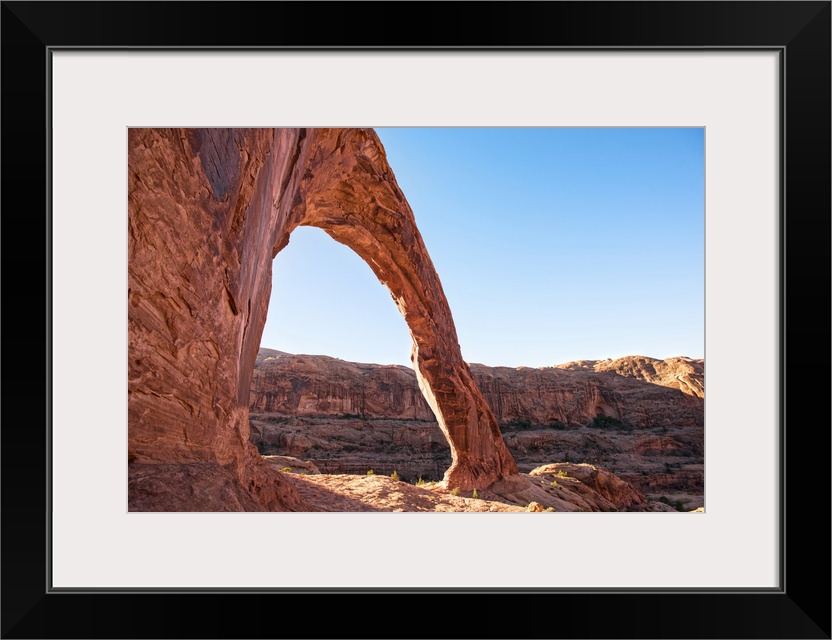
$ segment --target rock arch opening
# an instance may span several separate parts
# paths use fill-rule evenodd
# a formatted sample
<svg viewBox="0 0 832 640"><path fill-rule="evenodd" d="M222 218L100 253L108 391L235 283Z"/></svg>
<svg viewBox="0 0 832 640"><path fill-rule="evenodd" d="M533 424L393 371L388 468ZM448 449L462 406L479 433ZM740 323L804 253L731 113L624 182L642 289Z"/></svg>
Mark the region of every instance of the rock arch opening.
<svg viewBox="0 0 832 640"><path fill-rule="evenodd" d="M484 488L518 470L502 439L497 423L462 357L448 303L407 201L399 188L377 135L368 129L133 129L129 130L128 237L128 414L129 500L131 509L177 510L304 509L303 501L263 463L249 439L249 409L251 378L261 340L271 288L271 263L298 225L316 226L357 253L391 293L412 337L412 358L420 387L450 445L454 461L444 475L446 484L464 489ZM202 504L195 504L194 495L206 496Z"/></svg>
<svg viewBox="0 0 832 640"><path fill-rule="evenodd" d="M395 474L405 482L441 480L452 461L449 446L417 384L410 356L411 336L389 293L357 255L315 227L298 227L273 261L271 301L252 378L250 413L250 440L271 465L296 473L365 474L370 471L383 475Z"/></svg>
<svg viewBox="0 0 832 640"><path fill-rule="evenodd" d="M302 226L293 230L289 243L275 256L272 266L272 287L268 313L260 346L295 354L325 355L353 362L411 366L409 332L388 291L355 253L345 246L332 240L326 233L316 227Z"/></svg>

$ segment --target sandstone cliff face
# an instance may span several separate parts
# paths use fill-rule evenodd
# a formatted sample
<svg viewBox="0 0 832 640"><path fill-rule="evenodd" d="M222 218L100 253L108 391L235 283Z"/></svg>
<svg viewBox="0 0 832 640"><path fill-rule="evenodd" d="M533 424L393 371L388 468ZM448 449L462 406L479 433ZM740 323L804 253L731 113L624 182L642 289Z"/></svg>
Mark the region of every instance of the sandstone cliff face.
<svg viewBox="0 0 832 640"><path fill-rule="evenodd" d="M671 372L659 379L644 380L644 363L652 360L638 356L617 360L617 369L577 363L542 369L470 366L477 384L499 422L505 444L523 472L552 462L592 463L614 473L655 500L662 496L672 502L681 499L690 509L704 505L704 399L674 387L673 361L652 361L656 370L663 366ZM395 470L404 480L438 479L451 461L450 450L437 424L419 395L415 374L409 368L352 363L325 356L292 355L263 348L253 374L251 397L251 439L262 452L293 456L313 461L322 472L364 474L370 469L387 476ZM683 359L678 359L682 374L690 365Z"/></svg>
<svg viewBox="0 0 832 640"><path fill-rule="evenodd" d="M264 324L271 286L271 261L299 224L317 226L358 253L390 290L414 338L412 355L419 385L451 447L452 462L445 479L457 486L486 486L518 471L492 414L462 357L448 304L409 207L388 164L380 141L370 129L130 129L128 135L128 444L131 510L181 508L198 483L222 487L227 473L253 501L237 500L241 509L293 510L308 507L291 485L264 464L249 441L250 380ZM172 470L156 484L146 478L164 476L162 464L198 464L204 472L186 477ZM144 489L164 487L166 498Z"/></svg>
<svg viewBox="0 0 832 640"><path fill-rule="evenodd" d="M540 425L559 422L569 425L587 425L597 418L610 418L637 427L668 425L690 427L703 425L703 396L694 396L681 393L673 386L650 380L651 384L643 384L644 378L636 375L630 363L652 360L637 356L619 359L619 369L606 368L569 370L553 367L536 369L521 367L516 369L472 364L471 368L486 400L492 407L500 422L525 421Z"/></svg>
<svg viewBox="0 0 832 640"><path fill-rule="evenodd" d="M557 365L557 368L575 371L611 372L679 390L686 394L700 398L704 398L704 360L681 357L670 358L662 360L640 356L632 356L613 360L595 361L587 360Z"/></svg>
<svg viewBox="0 0 832 640"><path fill-rule="evenodd" d="M250 409L252 413L266 413L293 416L346 416L431 421L435 421L434 414L421 392L413 369L394 365L386 366L348 362L324 356L311 356L293 355L261 348L252 381Z"/></svg>
<svg viewBox="0 0 832 640"><path fill-rule="evenodd" d="M129 129L128 169L128 438L131 510L182 510L184 505L213 510L221 499L194 501L193 493L219 496L227 474L236 482L237 506L247 510L282 510L306 507L290 484L262 464L256 451L248 445L248 386L262 330L270 288L270 259L278 230L287 226L291 210L290 205L272 206L282 195L298 191L297 155L303 151L299 130L187 130ZM198 465L203 473L181 476L172 465ZM164 491L151 492L149 484Z"/></svg>
<svg viewBox="0 0 832 640"><path fill-rule="evenodd" d="M592 424L596 418L611 418L635 427L668 426L703 427L703 395L690 395L672 384L679 380L673 373L661 378L669 384L647 380L633 364L651 360L638 356L617 360L619 369L579 367L524 368L491 367L477 364L469 365L476 384L498 421L505 426L544 425L556 423L576 426ZM375 418L430 421L435 419L429 406L419 392L416 374L407 367L353 363L326 356L295 355L262 348L252 378L250 405L252 413L290 416Z"/></svg>

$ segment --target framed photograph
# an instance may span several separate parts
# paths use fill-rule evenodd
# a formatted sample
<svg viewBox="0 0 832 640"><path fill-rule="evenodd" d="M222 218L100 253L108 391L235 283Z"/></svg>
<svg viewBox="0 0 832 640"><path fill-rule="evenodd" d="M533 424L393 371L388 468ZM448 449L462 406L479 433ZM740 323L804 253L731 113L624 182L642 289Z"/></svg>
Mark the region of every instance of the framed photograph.
<svg viewBox="0 0 832 640"><path fill-rule="evenodd" d="M413 32L391 43L392 7L360 3L183 3L4 3L2 28L4 107L6 344L44 345L36 355L6 357L7 420L3 432L3 637L249 637L280 634L295 637L391 637L401 632L355 619L356 605L401 605L409 595L436 606L459 597L476 619L453 636L830 638L829 541L829 475L829 419L816 400L829 394L828 352L830 235L830 2L637 3L515 3L404 3ZM128 304L128 194L136 191L128 172L129 133L165 127L187 130L344 127L394 132L394 127L700 130L704 161L705 513L444 514L390 513L223 513L128 509ZM314 622L272 617L253 608L307 601L330 612ZM408 635L437 635L429 615L408 616ZM10 397L27 399L28 420L9 419ZM514 597L523 622L489 613ZM10 198L25 192L26 214L16 215ZM667 258L652 268L673 272ZM618 421L611 409L598 419Z"/></svg>

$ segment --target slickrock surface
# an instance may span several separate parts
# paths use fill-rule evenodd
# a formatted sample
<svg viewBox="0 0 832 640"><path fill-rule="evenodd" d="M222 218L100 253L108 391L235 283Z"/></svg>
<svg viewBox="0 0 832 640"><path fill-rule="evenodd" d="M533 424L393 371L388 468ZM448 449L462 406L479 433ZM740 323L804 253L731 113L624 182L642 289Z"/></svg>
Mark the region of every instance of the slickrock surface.
<svg viewBox="0 0 832 640"><path fill-rule="evenodd" d="M588 462L625 480L654 501L659 499L691 509L704 505L704 397L685 391L702 387L703 362L679 357L663 361L636 356L612 361L574 363L541 369L471 366L475 380L500 423L503 438L522 472L553 462ZM312 461L323 473L364 475L370 469L387 476L395 470L406 481L440 479L451 458L446 440L419 394L415 373L407 367L352 363L325 356L294 355L261 348L253 376L251 396L251 439L263 453L278 453ZM675 385L681 375L692 381L682 389ZM647 376L644 371L660 371L664 374Z"/></svg>
<svg viewBox="0 0 832 640"><path fill-rule="evenodd" d="M326 475L288 475L298 492L308 503L316 505L316 510L331 512L521 512L525 509L517 505L470 498L472 492L467 492L468 497L456 496L436 482L428 486L416 486L384 476Z"/></svg>
<svg viewBox="0 0 832 640"><path fill-rule="evenodd" d="M192 494L204 497L194 502L212 510L220 503L235 509L297 510L310 508L294 486L260 458L249 440L249 384L262 333L271 287L271 261L298 225L318 226L361 256L391 292L411 332L418 381L451 447L452 462L444 481L463 488L483 487L518 472L494 418L461 354L451 312L408 203L397 184L378 137L371 129L134 129L128 131L128 418L129 504L131 510L180 510ZM191 474L156 465L187 465L201 471ZM226 505L226 494L237 498Z"/></svg>
<svg viewBox="0 0 832 640"><path fill-rule="evenodd" d="M499 481L486 490L464 491L445 488L438 481L415 485L377 474L369 476L286 473L301 496L320 511L339 512L376 511L395 512L595 512L624 511L676 511L667 505L649 501L639 492L613 475L589 465L555 464L535 469L529 474L519 474Z"/></svg>
<svg viewBox="0 0 832 640"><path fill-rule="evenodd" d="M234 468L227 468L213 462L181 462L172 464L146 463L129 464L128 511L173 511L187 512L270 511L270 500L259 500L258 490L249 491L240 483ZM258 469L258 477L264 485L283 487L287 484L278 470ZM295 496L298 505L304 504Z"/></svg>

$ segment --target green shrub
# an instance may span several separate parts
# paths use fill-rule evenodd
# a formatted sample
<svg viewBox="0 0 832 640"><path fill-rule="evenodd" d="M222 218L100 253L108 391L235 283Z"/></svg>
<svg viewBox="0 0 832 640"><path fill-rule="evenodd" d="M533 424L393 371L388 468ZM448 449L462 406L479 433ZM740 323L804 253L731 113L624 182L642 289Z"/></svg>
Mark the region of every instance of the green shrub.
<svg viewBox="0 0 832 640"><path fill-rule="evenodd" d="M280 469L281 472L290 472L292 471L291 467L285 467Z"/></svg>
<svg viewBox="0 0 832 640"><path fill-rule="evenodd" d="M371 469L369 470L368 470L366 475L369 476L370 476L374 475L374 471Z"/></svg>
<svg viewBox="0 0 832 640"><path fill-rule="evenodd" d="M568 475L566 471L562 469L561 469L556 472L556 476L560 478L564 478L568 477Z"/></svg>
<svg viewBox="0 0 832 640"><path fill-rule="evenodd" d="M516 418L506 422L504 425L505 427L530 428L532 425L532 421L527 418Z"/></svg>
<svg viewBox="0 0 832 640"><path fill-rule="evenodd" d="M473 499L479 499L479 495L477 490L476 487L473 491L472 496Z"/></svg>
<svg viewBox="0 0 832 640"><path fill-rule="evenodd" d="M593 419L593 426L597 428L606 428L625 429L626 425L621 421L615 418L608 416L598 416Z"/></svg>
<svg viewBox="0 0 832 640"><path fill-rule="evenodd" d="M422 486L426 484L426 483L420 475L416 483L415 482L416 486Z"/></svg>
<svg viewBox="0 0 832 640"><path fill-rule="evenodd" d="M398 481L400 480L399 476L395 470L394 470L392 474L391 473L391 478L396 481Z"/></svg>
<svg viewBox="0 0 832 640"><path fill-rule="evenodd" d="M561 485L556 481L552 481L551 486L553 488L557 489L561 487Z"/></svg>
<svg viewBox="0 0 832 640"><path fill-rule="evenodd" d="M687 510L682 500L677 500L675 503L675 507L677 511L684 512L688 511Z"/></svg>
<svg viewBox="0 0 832 640"><path fill-rule="evenodd" d="M458 496L460 492L460 488L458 487L456 487L451 490L451 494L454 496Z"/></svg>

